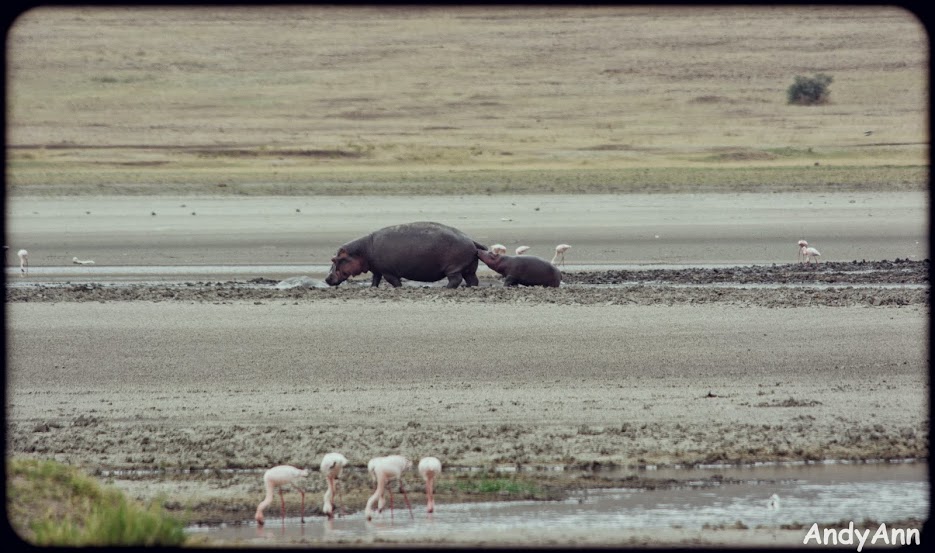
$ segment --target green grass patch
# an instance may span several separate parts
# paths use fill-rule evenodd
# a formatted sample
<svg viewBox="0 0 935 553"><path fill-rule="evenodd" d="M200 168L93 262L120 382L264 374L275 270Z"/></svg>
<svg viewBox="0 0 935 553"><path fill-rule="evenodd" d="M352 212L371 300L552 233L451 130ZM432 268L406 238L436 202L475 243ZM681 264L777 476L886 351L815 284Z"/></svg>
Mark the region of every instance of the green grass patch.
<svg viewBox="0 0 935 553"><path fill-rule="evenodd" d="M148 546L153 545L173 546L185 543L184 523L164 513L159 500L146 507L128 499L116 488L103 486L93 479L73 467L50 461L10 459L7 466L7 479L8 513L10 524L25 541L41 546Z"/></svg>

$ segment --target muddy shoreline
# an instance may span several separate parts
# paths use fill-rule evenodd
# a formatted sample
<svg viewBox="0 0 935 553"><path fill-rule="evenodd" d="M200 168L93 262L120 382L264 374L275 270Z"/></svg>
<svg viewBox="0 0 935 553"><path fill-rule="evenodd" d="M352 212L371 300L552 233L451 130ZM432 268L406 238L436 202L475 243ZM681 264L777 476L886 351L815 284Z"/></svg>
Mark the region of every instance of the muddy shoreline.
<svg viewBox="0 0 935 553"><path fill-rule="evenodd" d="M653 269L634 271L585 271L569 272L563 275L563 287L556 289L530 288L503 288L499 280L481 277L481 286L473 289L448 290L437 286L410 286L394 289L385 284L379 289L369 289L369 279L361 278L337 288L316 287L281 290L275 287L280 281L263 277L231 281L198 281L163 284L110 284L92 283L36 284L6 288L6 302L172 301L207 302L296 300L319 301L371 298L387 301L471 302L581 304L634 305L719 303L764 307L927 305L929 297L928 287L874 287L878 285L926 285L929 278L929 261L895 260L891 261L833 262L810 268L797 264L725 268ZM776 286L770 288L740 287L751 284ZM794 285L825 285L820 288ZM589 286L614 286L608 289Z"/></svg>

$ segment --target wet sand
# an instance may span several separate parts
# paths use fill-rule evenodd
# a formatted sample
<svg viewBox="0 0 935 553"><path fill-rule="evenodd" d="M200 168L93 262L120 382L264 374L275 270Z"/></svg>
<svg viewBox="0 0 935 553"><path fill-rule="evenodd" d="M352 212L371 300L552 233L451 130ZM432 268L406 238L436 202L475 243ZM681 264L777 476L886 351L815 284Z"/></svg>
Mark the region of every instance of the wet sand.
<svg viewBox="0 0 935 553"><path fill-rule="evenodd" d="M223 473L223 469L258 469L282 463L316 467L323 453L340 449L353 463L347 477L347 507L360 510L369 492L363 468L371 456L397 451L413 458L438 455L448 467L561 466L572 469L723 462L928 457L927 292L895 290L907 301L874 302L754 301L755 292L705 289L706 297L737 295L731 300L696 301L671 287L655 290L653 298L682 298L674 302L627 301L627 291L466 289L370 289L345 286L335 290L279 291L258 297L220 290L198 296L216 284L191 282L189 295L161 287L141 297L78 293L36 301L41 289L7 297L7 454L53 458L97 471L104 469L167 469L166 474L116 479L116 483L141 500L167 493L169 505L202 521L248 521L262 492L257 473ZM89 216L78 203L61 200L11 202L10 233L35 252L34 262L64 264L63 259L121 254L129 263L163 265L156 251L173 256L173 264L216 262L230 250L232 262L251 258L258 243L287 244L288 257L268 256L265 262L296 262L302 237L316 233L292 221L258 238L254 232L264 216L243 214L252 204L218 199L216 218L189 215L159 234L148 227L157 216L128 215L118 200L101 200ZM561 211L556 199L549 220L565 234L528 221L519 236L542 236L539 250L571 236L586 244L568 255L619 263L656 257L673 261L724 260L714 244L704 246L710 254L681 257L680 249L708 237L736 235L732 215L762 232L739 239L741 251L754 252L754 236L774 245L750 257L787 263L795 258L795 240L805 235L830 258L839 255L818 239L789 230L775 219L754 221L772 209L773 198L737 196L702 200L735 207L713 222L701 223L691 202L660 205L663 210L681 205L686 220L681 246L645 245L600 253L617 239L620 226L579 217L602 202ZM913 243L900 258L927 253L922 195L876 197L872 223L844 196L827 198L830 208L811 212L812 221L878 235L883 253ZM393 204L374 219L343 219L338 232L309 240L302 254L319 263L337 244L389 221L466 217L495 199L471 198L462 203ZM555 494L596 484L576 472L548 481ZM56 219L96 221L55 239ZM865 247L854 237L835 239L851 255ZM231 218L245 217L244 227L221 236ZM478 241L506 241L502 230L489 230ZM727 530L688 538L722 542ZM299 217L286 198L268 202ZM110 228L105 242L76 252L74 244L94 244ZM317 475L309 480L309 491L324 491ZM683 533L650 543L680 543ZM326 199L322 207L353 200ZM462 500L452 489L446 500Z"/></svg>
<svg viewBox="0 0 935 553"><path fill-rule="evenodd" d="M876 260L902 258L923 259L928 256L928 195L924 193L853 193L555 195L193 198L141 197L7 198L8 246L29 249L33 266L70 265L73 257L95 260L97 265L201 265L205 264L328 265L338 246L383 226L420 220L432 220L455 226L483 244L503 243L511 252L520 244L532 247L528 254L551 259L556 244L571 243L567 263L728 263L734 265L795 262L798 240L807 239L822 252L821 261ZM8 264L18 262L10 252Z"/></svg>

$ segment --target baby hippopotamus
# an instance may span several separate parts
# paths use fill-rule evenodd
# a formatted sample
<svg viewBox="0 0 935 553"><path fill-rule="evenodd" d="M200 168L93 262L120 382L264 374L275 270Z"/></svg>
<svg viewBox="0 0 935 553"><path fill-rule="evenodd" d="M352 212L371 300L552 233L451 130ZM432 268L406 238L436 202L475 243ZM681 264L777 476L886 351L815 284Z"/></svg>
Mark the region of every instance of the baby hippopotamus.
<svg viewBox="0 0 935 553"><path fill-rule="evenodd" d="M501 255L478 249L477 257L493 270L504 276L504 286L514 286L518 285L535 286L559 287L562 279L561 273L557 267L542 258L527 255L515 256Z"/></svg>

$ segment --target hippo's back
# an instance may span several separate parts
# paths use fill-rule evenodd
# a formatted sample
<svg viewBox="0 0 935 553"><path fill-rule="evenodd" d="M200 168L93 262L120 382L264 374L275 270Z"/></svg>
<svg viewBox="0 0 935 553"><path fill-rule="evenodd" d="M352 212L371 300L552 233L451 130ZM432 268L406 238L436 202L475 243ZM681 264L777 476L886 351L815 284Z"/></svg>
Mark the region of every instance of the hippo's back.
<svg viewBox="0 0 935 553"><path fill-rule="evenodd" d="M460 230L443 224L432 222L415 222L386 227L373 232L372 239L371 266L380 272L395 275L402 278L427 282L439 280L449 274L462 272L473 264L476 268L476 252L477 246L474 241Z"/></svg>
<svg viewBox="0 0 935 553"><path fill-rule="evenodd" d="M551 263L541 258L533 256L511 256L510 261L512 266L509 272L516 278L518 283L525 285L536 285L550 287L559 287L561 282L561 271Z"/></svg>

